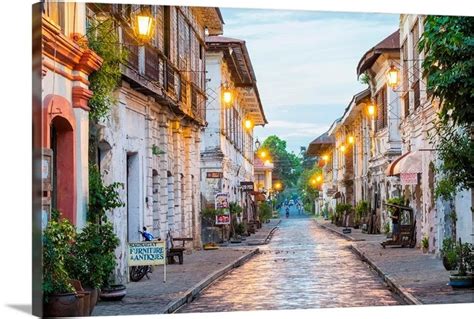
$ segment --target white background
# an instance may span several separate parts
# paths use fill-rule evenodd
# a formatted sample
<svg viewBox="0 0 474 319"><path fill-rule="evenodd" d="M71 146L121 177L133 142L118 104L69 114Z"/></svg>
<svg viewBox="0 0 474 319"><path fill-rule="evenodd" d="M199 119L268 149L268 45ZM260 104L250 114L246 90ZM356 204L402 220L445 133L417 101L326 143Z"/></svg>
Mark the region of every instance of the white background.
<svg viewBox="0 0 474 319"><path fill-rule="evenodd" d="M0 224L1 265L0 272L0 318L30 317L31 291L31 146L31 6L34 2L29 0L11 0L2 2L2 15L0 19L1 44L0 49L2 74L0 78L1 108L0 122L1 154L0 204L2 217ZM451 0L447 1L429 0L305 0L278 1L274 0L239 0L151 1L123 0L111 1L103 0L94 2L148 3L197 5L206 6L326 10L334 11L408 13L473 15L472 0ZM467 317L474 312L473 304L461 304L461 305L384 307L282 311L248 312L244 314L236 312L223 314L219 313L205 314L179 315L180 318L240 318L244 316L249 319L259 318L263 315L274 318L311 318L317 317L339 318L343 317L359 318L378 317L386 319L404 316L426 318L452 318L457 315ZM139 318L158 316L135 316Z"/></svg>

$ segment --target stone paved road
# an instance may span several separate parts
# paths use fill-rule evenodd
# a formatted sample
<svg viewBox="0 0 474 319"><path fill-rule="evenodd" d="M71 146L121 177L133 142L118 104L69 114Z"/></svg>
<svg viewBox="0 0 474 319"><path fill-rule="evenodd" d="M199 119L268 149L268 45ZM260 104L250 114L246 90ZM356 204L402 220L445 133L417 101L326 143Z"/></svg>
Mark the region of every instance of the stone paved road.
<svg viewBox="0 0 474 319"><path fill-rule="evenodd" d="M199 312L255 310L294 309L334 307L390 305L402 304L401 300L389 290L374 272L364 263L359 260L348 248L347 242L338 236L318 227L315 221L299 215L293 209L289 219L283 218L281 223L270 244L260 247L261 253L250 261L230 273L204 291L196 300L180 309L178 312Z"/></svg>

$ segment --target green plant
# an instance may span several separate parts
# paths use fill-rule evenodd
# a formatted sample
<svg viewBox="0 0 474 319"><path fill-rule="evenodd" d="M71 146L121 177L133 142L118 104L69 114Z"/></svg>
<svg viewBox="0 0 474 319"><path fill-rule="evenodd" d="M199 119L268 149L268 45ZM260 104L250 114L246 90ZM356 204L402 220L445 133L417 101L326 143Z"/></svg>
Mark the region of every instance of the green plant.
<svg viewBox="0 0 474 319"><path fill-rule="evenodd" d="M383 226L383 233L386 234L390 233L390 224L388 221L384 223Z"/></svg>
<svg viewBox="0 0 474 319"><path fill-rule="evenodd" d="M441 257L446 259L447 264L451 267L448 268L455 268L457 264L458 260L458 258L456 246L456 242L451 238L450 237L446 237L443 241L442 248L440 251Z"/></svg>
<svg viewBox="0 0 474 319"><path fill-rule="evenodd" d="M165 152L158 147L157 145L153 144L152 147L152 154L156 156L162 155L167 153Z"/></svg>
<svg viewBox="0 0 474 319"><path fill-rule="evenodd" d="M259 213L259 220L263 222L271 218L272 216L271 206L267 203L265 202L261 202L258 209Z"/></svg>
<svg viewBox="0 0 474 319"><path fill-rule="evenodd" d="M231 214L235 214L236 216L240 217L243 210L241 206L236 202L230 202L229 205L229 209Z"/></svg>
<svg viewBox="0 0 474 319"><path fill-rule="evenodd" d="M344 214L349 214L352 210L352 205L343 203L338 203L337 205L336 203L335 213L335 217L336 223L339 222L341 222L343 217L344 217Z"/></svg>
<svg viewBox="0 0 474 319"><path fill-rule="evenodd" d="M119 38L112 18L107 19L99 22L93 20L88 28L86 33L88 41L88 46L100 56L103 60L100 69L92 73L89 77L89 87L93 94L88 103L90 108L89 117L94 120L99 120L105 118L109 112L111 106L117 103L116 99L113 95L113 93L120 83L121 77L121 65L127 62L128 53L123 46L119 45Z"/></svg>
<svg viewBox="0 0 474 319"><path fill-rule="evenodd" d="M65 258L69 253L74 242L76 234L74 226L66 219L61 217L59 212L53 210L52 217L48 223L44 231L42 240L43 244L43 276L42 287L46 302L50 295L74 292L75 290L69 282L70 277L65 262Z"/></svg>
<svg viewBox="0 0 474 319"><path fill-rule="evenodd" d="M91 163L89 167L89 211L87 217L88 221L96 223L99 223L107 221L106 212L116 208L125 206L125 204L121 201L118 189L123 188L123 184L116 182L106 186L103 182L100 172L97 165Z"/></svg>
<svg viewBox="0 0 474 319"><path fill-rule="evenodd" d="M442 16L427 16L424 21L424 30L419 42L418 49L426 53L422 64L423 72L427 80L427 88L428 96L439 101L440 108L435 133L430 135L431 143L436 146L439 163L437 169L438 175L442 177L437 181L436 196L445 200L452 200L456 191L474 188L474 108L466 106L474 106L474 95L472 91L474 75L474 19L470 17Z"/></svg>
<svg viewBox="0 0 474 319"><path fill-rule="evenodd" d="M360 222L362 218L367 216L369 207L369 205L367 201L362 200L358 202L355 208L355 219L356 223L360 223Z"/></svg>
<svg viewBox="0 0 474 319"><path fill-rule="evenodd" d="M421 241L421 247L425 249L428 249L429 247L429 238L427 236L423 236L423 237Z"/></svg>
<svg viewBox="0 0 474 319"><path fill-rule="evenodd" d="M472 256L473 252L473 248L472 244L465 243L463 244L461 240L461 238L459 238L458 243L456 247L456 252L458 257L457 264L457 269L458 275L462 276L466 276L468 272L472 272L473 270L473 258Z"/></svg>
<svg viewBox="0 0 474 319"><path fill-rule="evenodd" d="M246 233L246 227L244 223L240 223L235 226L235 233L238 235L242 235Z"/></svg>
<svg viewBox="0 0 474 319"><path fill-rule="evenodd" d="M107 186L103 182L101 175L97 166L91 164L89 171L89 209L87 217L88 222L82 231L77 237L77 247L73 252L71 259L79 261L80 267L86 273L77 273L78 279L86 285L92 287L104 287L110 285L113 272L116 265L115 250L119 244L119 240L114 232L113 225L107 220L106 213L113 209L124 206L117 189L124 186L120 183L113 183Z"/></svg>

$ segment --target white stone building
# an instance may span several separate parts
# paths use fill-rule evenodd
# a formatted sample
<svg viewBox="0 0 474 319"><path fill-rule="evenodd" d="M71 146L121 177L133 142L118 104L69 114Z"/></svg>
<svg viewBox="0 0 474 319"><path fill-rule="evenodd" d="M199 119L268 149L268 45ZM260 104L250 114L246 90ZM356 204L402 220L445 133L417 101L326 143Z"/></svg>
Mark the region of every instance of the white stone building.
<svg viewBox="0 0 474 319"><path fill-rule="evenodd" d="M394 185L395 179L386 175L386 170L389 164L401 154L401 140L399 127L400 121L400 100L398 94L391 86L387 85L387 73L393 64L399 64L400 50L400 34L397 30L365 53L359 62L357 69L358 76L364 74L368 77L371 96L375 107L375 113L372 122L372 129L370 158L368 166L369 178L368 196L371 200L370 207L376 210L377 219L376 223L380 231L385 223L391 224L384 204L389 198L401 196L400 189Z"/></svg>
<svg viewBox="0 0 474 319"><path fill-rule="evenodd" d="M436 145L430 142L429 134L434 135L434 124L437 120L437 113L439 109L437 101L432 101L427 97L426 88L426 78L423 77L421 64L424 58L424 53L418 51L417 47L420 37L423 32L423 16L417 15L400 15L400 36L401 58L400 65L397 65L401 75L401 82L396 89L401 99L401 121L400 126L402 145L402 155L392 163L390 174L396 176L404 195L409 201L410 205L414 210L417 227L417 245L425 235L429 240L429 251L438 253L444 238L449 236L455 231L457 238L461 238L465 242L473 242L473 214L471 210L473 198L471 190L457 193L453 202L445 202L440 199L436 199L434 191L437 178L435 167L437 166ZM450 215L451 211L455 211L457 216L456 229L452 229L453 224Z"/></svg>
<svg viewBox="0 0 474 319"><path fill-rule="evenodd" d="M106 183L119 182L125 184L120 196L126 205L111 212L109 217L120 240L120 244L116 252L118 264L116 275L119 282L128 280L126 242L141 241L139 231L144 225L155 237L165 239L168 231L175 237L193 237L193 242L189 246L200 247L200 158L201 129L205 126L204 106L206 101L205 62L205 39L206 27L209 34L221 34L223 22L219 9L166 6L150 6L151 11L156 22L154 36L149 44L141 45L135 43L131 26L122 21L118 29L121 41L129 49L128 64L122 67L122 83L116 94L119 103L113 107L107 120L95 127L100 146L97 152L97 161ZM114 5L114 14L127 18L129 12L137 9L137 5ZM92 9L90 13L92 19L94 14Z"/></svg>
<svg viewBox="0 0 474 319"><path fill-rule="evenodd" d="M201 153L201 193L204 207L213 207L216 193L229 193L229 202L236 202L244 209L243 216L244 220L251 220L252 200L250 193L242 191L241 182L254 182L253 126L267 123L257 87L256 79L248 52L244 41L220 36L210 36L205 40L208 47L206 54L207 84L206 120L207 124L202 136ZM231 101L224 101L224 92L231 93ZM250 121L250 127L246 127L245 121Z"/></svg>

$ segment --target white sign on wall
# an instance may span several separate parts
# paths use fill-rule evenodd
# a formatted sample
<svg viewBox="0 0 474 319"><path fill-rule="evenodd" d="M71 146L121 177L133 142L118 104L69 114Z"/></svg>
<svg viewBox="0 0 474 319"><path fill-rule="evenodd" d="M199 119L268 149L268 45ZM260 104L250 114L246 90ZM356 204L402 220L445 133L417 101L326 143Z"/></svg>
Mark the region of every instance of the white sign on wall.
<svg viewBox="0 0 474 319"><path fill-rule="evenodd" d="M417 173L402 173L400 174L401 184L404 185L417 185L418 183L418 177Z"/></svg>

